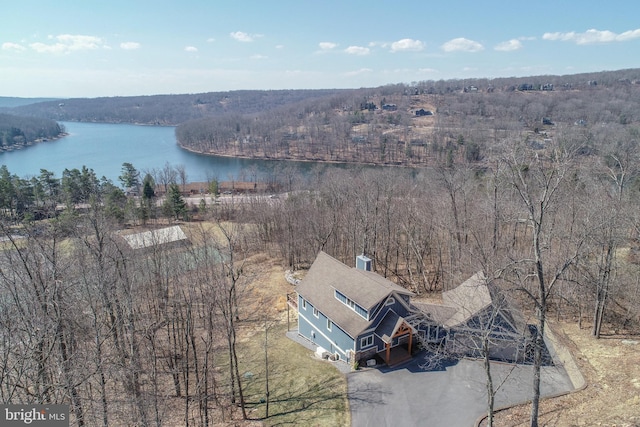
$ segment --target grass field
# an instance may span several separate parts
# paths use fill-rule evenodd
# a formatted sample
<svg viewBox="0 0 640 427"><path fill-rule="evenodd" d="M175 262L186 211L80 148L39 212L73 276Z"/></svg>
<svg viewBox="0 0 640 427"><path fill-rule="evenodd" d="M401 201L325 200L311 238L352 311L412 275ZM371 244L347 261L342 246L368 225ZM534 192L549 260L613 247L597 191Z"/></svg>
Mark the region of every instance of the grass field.
<svg viewBox="0 0 640 427"><path fill-rule="evenodd" d="M267 344L269 394L269 413L267 418L266 409L265 320L255 320L242 326L239 336L239 353L241 373L244 383L248 417L253 420L260 420L265 426L350 426L346 378L330 362L317 359L312 352L286 337L287 321L285 295L294 289L284 278L284 271L274 260L264 258L253 262L259 265L260 272L250 287L249 293L252 304L249 311L265 313L268 327ZM297 327L293 310L290 316L292 329Z"/></svg>

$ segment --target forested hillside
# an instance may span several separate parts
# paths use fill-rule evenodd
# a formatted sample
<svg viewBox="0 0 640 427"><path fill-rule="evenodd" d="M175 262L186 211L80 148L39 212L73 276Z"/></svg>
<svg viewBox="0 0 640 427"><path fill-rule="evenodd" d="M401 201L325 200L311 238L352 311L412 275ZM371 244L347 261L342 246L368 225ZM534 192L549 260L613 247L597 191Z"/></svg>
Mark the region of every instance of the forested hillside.
<svg viewBox="0 0 640 427"><path fill-rule="evenodd" d="M0 96L0 111L11 108L32 104L43 102L54 101L54 98L30 98L10 97L6 97Z"/></svg>
<svg viewBox="0 0 640 427"><path fill-rule="evenodd" d="M64 131L64 127L52 120L32 117L22 117L5 114L0 114L0 150L5 150L30 144L37 141L55 138L60 136Z"/></svg>
<svg viewBox="0 0 640 427"><path fill-rule="evenodd" d="M524 139L533 147L542 148L555 138L580 138L586 151L597 149L597 141L615 136L624 128L640 121L640 69L584 75L560 76L544 76L510 79L425 82L343 92L317 100L306 100L257 115L228 115L198 119L180 125L176 132L179 143L186 148L197 152L255 158L368 163L413 166L421 166L462 161L482 162L491 158L492 148L497 141L507 138Z"/></svg>
<svg viewBox="0 0 640 427"><path fill-rule="evenodd" d="M320 98L339 92L338 90L276 90L272 91L248 91L216 92L197 94L163 95L124 97L79 98L45 102L17 107L10 111L15 114L41 117L61 121L102 122L107 123L127 123L161 125L175 125L192 119L230 114L251 114L262 111L268 111L283 105L306 99Z"/></svg>

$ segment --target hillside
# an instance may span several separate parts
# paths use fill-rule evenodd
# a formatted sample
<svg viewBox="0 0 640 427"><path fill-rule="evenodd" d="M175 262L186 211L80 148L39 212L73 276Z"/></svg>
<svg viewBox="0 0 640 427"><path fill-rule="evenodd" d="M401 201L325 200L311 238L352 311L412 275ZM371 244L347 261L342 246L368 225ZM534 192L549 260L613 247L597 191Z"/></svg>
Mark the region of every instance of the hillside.
<svg viewBox="0 0 640 427"><path fill-rule="evenodd" d="M264 159L361 163L410 166L421 166L465 161L480 164L490 161L496 142L512 139L526 140L531 147L542 149L555 139L580 141L584 153L597 152L598 142L616 137L640 122L640 69L559 76L537 76L513 78L426 81L349 90L289 90L259 91L255 90L193 94L58 100L19 106L9 110L12 114L67 121L177 125L176 136L181 147L198 153Z"/></svg>
<svg viewBox="0 0 640 427"><path fill-rule="evenodd" d="M5 114L0 114L0 150L10 150L39 141L55 138L60 136L64 131L64 127L52 120L30 117L23 117Z"/></svg>
<svg viewBox="0 0 640 427"><path fill-rule="evenodd" d="M33 104L51 101L55 101L55 98L30 98L10 97L6 97L0 96L0 110L18 107Z"/></svg>
<svg viewBox="0 0 640 427"><path fill-rule="evenodd" d="M597 140L613 137L640 120L640 69L617 72L604 72L596 75L544 76L517 79L423 82L410 85L398 85L344 92L318 100L307 100L253 116L230 116L208 117L181 124L176 131L178 141L184 148L201 153L265 159L283 159L419 166L465 161L479 163L490 159L495 142L513 138L525 140L533 147L542 149L554 138L580 140L585 153L597 150Z"/></svg>
<svg viewBox="0 0 640 427"><path fill-rule="evenodd" d="M147 124L158 125L175 125L193 119L233 114L251 114L262 111L268 111L279 106L297 102L304 99L321 98L338 92L338 90L279 90L277 91L250 91L216 92L196 94L162 95L125 97L79 98L51 101L21 106L10 110L12 114L39 117L62 121Z"/></svg>

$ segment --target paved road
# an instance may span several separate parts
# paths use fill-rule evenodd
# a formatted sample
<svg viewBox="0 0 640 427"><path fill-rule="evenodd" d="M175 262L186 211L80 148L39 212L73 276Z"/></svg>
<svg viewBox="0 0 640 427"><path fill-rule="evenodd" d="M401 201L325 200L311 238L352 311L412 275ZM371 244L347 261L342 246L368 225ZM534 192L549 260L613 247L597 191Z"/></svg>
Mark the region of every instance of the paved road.
<svg viewBox="0 0 640 427"><path fill-rule="evenodd" d="M348 375L348 391L353 427L387 426L402 427L409 426L448 427L472 427L475 421L486 412L486 379L481 361L464 359L440 371L424 371L419 366L422 358L418 355L412 362L395 369L368 369L353 372ZM496 363L491 365L495 387L505 380L496 396L495 408L525 401L531 398L532 370L531 366L514 365ZM572 390L571 383L563 368L543 367L541 392L543 396Z"/></svg>

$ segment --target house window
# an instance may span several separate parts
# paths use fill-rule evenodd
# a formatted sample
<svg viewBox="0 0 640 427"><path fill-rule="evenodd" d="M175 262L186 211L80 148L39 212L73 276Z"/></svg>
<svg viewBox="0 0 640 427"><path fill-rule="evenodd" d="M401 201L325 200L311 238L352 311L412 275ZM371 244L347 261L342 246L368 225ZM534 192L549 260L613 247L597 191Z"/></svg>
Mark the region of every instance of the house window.
<svg viewBox="0 0 640 427"><path fill-rule="evenodd" d="M313 314L315 317L319 317L319 313L318 309L314 307L313 310Z"/></svg>
<svg viewBox="0 0 640 427"><path fill-rule="evenodd" d="M373 335L371 335L361 338L360 346L361 348L365 348L369 347L373 345Z"/></svg>
<svg viewBox="0 0 640 427"><path fill-rule="evenodd" d="M389 306L395 304L395 299L393 297L389 297L385 303L385 306Z"/></svg>
<svg viewBox="0 0 640 427"><path fill-rule="evenodd" d="M301 298L302 306L302 308L306 310L306 300L303 298Z"/></svg>
<svg viewBox="0 0 640 427"><path fill-rule="evenodd" d="M335 297L344 304L357 313L362 317L368 321L368 311L343 294L336 289L334 292Z"/></svg>
<svg viewBox="0 0 640 427"><path fill-rule="evenodd" d="M329 319L327 319L327 328L330 332L332 329L332 321Z"/></svg>

